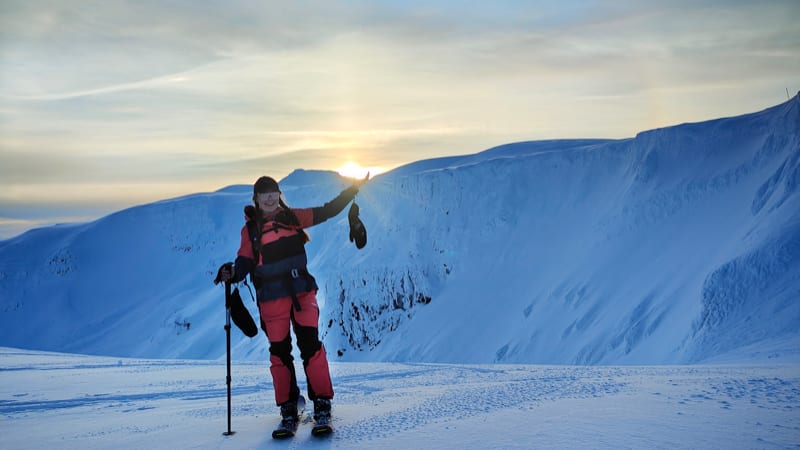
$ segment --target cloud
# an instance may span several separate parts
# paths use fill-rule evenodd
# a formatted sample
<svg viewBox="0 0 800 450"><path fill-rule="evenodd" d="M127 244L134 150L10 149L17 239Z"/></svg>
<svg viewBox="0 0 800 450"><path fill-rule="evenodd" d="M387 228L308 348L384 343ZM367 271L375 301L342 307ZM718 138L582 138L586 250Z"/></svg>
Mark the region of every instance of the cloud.
<svg viewBox="0 0 800 450"><path fill-rule="evenodd" d="M163 75L152 78L116 84L90 87L80 90L57 92L44 92L36 94L5 94L2 99L9 101L49 101L66 100L84 97L97 96L135 90L146 90L151 89L164 88L171 84L181 83L187 81L189 76L198 69L194 68L185 71Z"/></svg>
<svg viewBox="0 0 800 450"><path fill-rule="evenodd" d="M231 136L231 140L256 140L262 143L253 147L249 153L237 152L235 156L227 154L211 161L194 163L193 170L214 171L225 173L256 173L260 171L281 177L298 168L313 169L333 169L349 161L355 161L364 166L394 167L411 158L415 159L424 158L430 153L430 146L448 136L454 140L462 140L464 136L461 130L449 128L420 128L422 129L314 130L263 131L254 136ZM464 152L463 147L457 151Z"/></svg>
<svg viewBox="0 0 800 450"><path fill-rule="evenodd" d="M742 82L769 75L771 64L762 63L778 44L784 47L781 58L796 54L798 34L791 19L797 3L771 3L769 7L727 2L676 3L628 2L618 6L600 2L583 2L565 6L558 2L503 2L496 4L469 3L456 11L449 2L435 5L358 2L333 5L327 2L238 2L185 3L181 2L106 2L73 4L45 3L46 8L8 7L3 38L6 43L3 95L52 100L84 95L112 94L124 90L160 88L161 93L180 90L210 99L252 96L257 101L276 102L291 110L293 102L311 110L310 102L330 114L349 106L338 100L343 96L371 105L391 94L378 95L377 82L405 96L430 97L446 86L477 89L496 88L511 79L540 84L545 91L562 77L578 81L593 77L595 87L610 81L613 92L629 86L641 89L640 66L647 63L651 74L665 73L663 83L687 83L692 77L711 78L723 74ZM735 54L757 54L761 64L732 64ZM26 33L18 23L39 23ZM697 67L683 76L675 67ZM716 64L703 64L707 57L717 58Z"/></svg>
<svg viewBox="0 0 800 450"><path fill-rule="evenodd" d="M585 137L628 137L644 129L753 111L785 99L784 87L797 92L800 69L800 31L796 25L800 4L795 1L753 2L712 0L663 2L544 1L453 2L329 1L84 1L8 0L0 3L0 188L7 202L35 191L39 199L57 195L54 184L74 185L63 190L75 200L80 188L118 194L125 186L152 196L185 193L241 182L249 183L255 174L268 173L281 177L296 168L334 169L350 158L362 165L392 167L420 159L475 152L503 143L532 139Z"/></svg>

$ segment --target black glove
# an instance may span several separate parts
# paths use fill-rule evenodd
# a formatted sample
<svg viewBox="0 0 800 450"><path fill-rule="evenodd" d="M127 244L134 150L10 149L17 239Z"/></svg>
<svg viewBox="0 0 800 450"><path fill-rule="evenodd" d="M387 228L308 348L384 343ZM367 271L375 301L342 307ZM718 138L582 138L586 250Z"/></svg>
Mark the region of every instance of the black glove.
<svg viewBox="0 0 800 450"><path fill-rule="evenodd" d="M349 238L351 242L355 242L357 248L360 249L366 245L367 241L367 232L363 223L359 218L359 206L354 202L353 202L348 213L348 216L350 228L350 233Z"/></svg>
<svg viewBox="0 0 800 450"><path fill-rule="evenodd" d="M258 334L258 329L252 317L247 309L244 305L237 287L231 294L231 296L229 304L231 313L231 317L235 325L247 336L251 338Z"/></svg>
<svg viewBox="0 0 800 450"><path fill-rule="evenodd" d="M218 272L214 281L215 286L221 282L226 282L233 278L235 273L233 267L233 262L227 262L222 264L218 270Z"/></svg>

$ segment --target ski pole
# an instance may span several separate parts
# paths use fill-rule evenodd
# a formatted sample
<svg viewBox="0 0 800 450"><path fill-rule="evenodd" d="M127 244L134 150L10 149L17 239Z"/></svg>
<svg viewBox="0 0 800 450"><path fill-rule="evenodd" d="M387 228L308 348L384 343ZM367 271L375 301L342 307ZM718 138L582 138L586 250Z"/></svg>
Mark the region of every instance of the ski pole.
<svg viewBox="0 0 800 450"><path fill-rule="evenodd" d="M225 281L225 296L226 318L225 331L226 331L227 375L226 379L227 389L227 431L222 434L228 437L236 432L231 430L231 349L231 311L230 307L231 287L230 281Z"/></svg>

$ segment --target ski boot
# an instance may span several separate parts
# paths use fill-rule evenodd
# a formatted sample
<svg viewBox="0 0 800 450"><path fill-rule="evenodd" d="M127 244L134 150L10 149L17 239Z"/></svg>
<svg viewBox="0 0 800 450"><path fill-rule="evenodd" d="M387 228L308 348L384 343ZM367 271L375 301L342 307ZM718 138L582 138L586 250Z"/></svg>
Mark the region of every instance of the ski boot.
<svg viewBox="0 0 800 450"><path fill-rule="evenodd" d="M273 431L272 436L275 439L283 439L292 437L295 435L299 422L299 413L304 409L305 401L302 396L296 401L290 401L280 405L281 411L281 421L277 428Z"/></svg>
<svg viewBox="0 0 800 450"><path fill-rule="evenodd" d="M318 437L330 435L333 431L331 420L331 400L319 398L314 400L314 412L313 416L315 424L311 432L312 436Z"/></svg>

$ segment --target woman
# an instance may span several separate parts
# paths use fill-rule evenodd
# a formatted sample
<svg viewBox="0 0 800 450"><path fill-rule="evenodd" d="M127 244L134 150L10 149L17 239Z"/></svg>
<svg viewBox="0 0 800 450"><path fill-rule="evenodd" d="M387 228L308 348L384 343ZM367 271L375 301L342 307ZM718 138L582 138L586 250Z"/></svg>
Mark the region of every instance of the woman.
<svg viewBox="0 0 800 450"><path fill-rule="evenodd" d="M319 224L340 213L355 196L360 188L368 179L368 175L363 180L359 180L323 206L311 208L289 208L283 201L278 183L271 177L260 177L254 185L253 205L245 208L247 223L241 230L241 243L235 263L220 270L222 281L240 282L250 273L256 288L262 328L266 332L270 345L270 371L272 376L276 401L281 410L282 423L273 433L274 439L292 436L297 429L299 392L293 363L290 326L294 329L304 366L308 387L308 398L314 402L314 415L315 425L311 434L326 434L332 431L330 420L331 400L334 395L325 349L318 337L319 310L316 299L317 284L307 269L307 256L304 247L309 238L303 229Z"/></svg>

